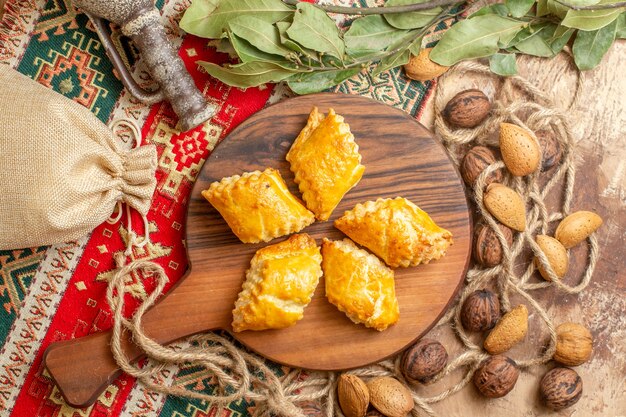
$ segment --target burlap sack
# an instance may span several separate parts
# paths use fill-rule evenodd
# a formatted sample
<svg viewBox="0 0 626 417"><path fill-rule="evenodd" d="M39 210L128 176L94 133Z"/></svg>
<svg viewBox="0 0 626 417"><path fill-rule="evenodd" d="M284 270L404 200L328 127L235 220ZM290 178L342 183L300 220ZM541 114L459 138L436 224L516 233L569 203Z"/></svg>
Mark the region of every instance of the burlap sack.
<svg viewBox="0 0 626 417"><path fill-rule="evenodd" d="M143 215L147 214L155 187L156 151L154 145L143 146L129 151L123 148L110 129L101 122L87 109L0 63L0 249L13 249L57 243L79 238L106 220L113 212L118 201L127 203Z"/></svg>

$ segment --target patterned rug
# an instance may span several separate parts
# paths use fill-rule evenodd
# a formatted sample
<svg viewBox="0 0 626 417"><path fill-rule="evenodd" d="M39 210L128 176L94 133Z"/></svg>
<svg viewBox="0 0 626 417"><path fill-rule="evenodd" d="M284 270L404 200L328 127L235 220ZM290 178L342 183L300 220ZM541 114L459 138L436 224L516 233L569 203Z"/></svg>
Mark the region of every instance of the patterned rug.
<svg viewBox="0 0 626 417"><path fill-rule="evenodd" d="M289 95L282 85L243 90L229 87L209 77L193 63L198 59L220 63L228 59L201 39L183 34L178 28L178 22L190 0L157 0L166 30L200 89L220 110L210 122L184 133L175 130L176 118L168 103L160 103L148 107L131 97L117 78L100 42L85 15L78 12L69 0L8 0L0 26L0 64L7 64L42 84L87 107L105 123L118 118L131 118L141 125L144 143L154 143L158 149L157 187L149 215L151 244L134 252L131 258L155 260L166 269L172 286L184 274L187 264L183 241L183 222L187 199L197 174L213 148L238 124L260 109ZM88 409L75 409L65 403L42 365L42 354L51 342L83 336L111 328L111 314L105 300L107 281L114 267L113 255L125 247L126 229L104 223L83 239L47 247L0 251L0 416L32 417L141 416L217 416L217 410L209 404L147 392L127 376L119 377ZM431 83L411 82L397 68L373 78L364 72L334 89L339 92L368 96L397 107L417 117L432 88ZM209 392L213 390L211 375L195 368L165 368L161 374L162 382ZM114 30L113 37L137 79L149 84L149 77L138 60L137 51ZM137 304L152 288L137 274L127 284ZM242 400L229 405L219 416L250 415L255 404ZM271 365L279 376L285 371L278 365Z"/></svg>

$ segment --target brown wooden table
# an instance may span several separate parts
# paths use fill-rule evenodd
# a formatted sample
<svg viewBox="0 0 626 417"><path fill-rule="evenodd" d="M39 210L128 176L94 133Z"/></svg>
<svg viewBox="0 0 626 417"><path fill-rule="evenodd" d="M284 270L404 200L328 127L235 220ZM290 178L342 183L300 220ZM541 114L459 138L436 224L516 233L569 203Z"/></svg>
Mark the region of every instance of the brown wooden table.
<svg viewBox="0 0 626 417"><path fill-rule="evenodd" d="M577 172L573 210L585 209L597 212L604 218L604 224L598 232L600 256L592 281L587 289L578 295L564 295L552 290L541 290L538 297L556 323L571 321L581 323L589 327L594 336L594 351L591 361L574 369L582 376L584 387L583 395L577 406L555 413L540 405L538 390L539 381L548 368L538 367L521 375L515 389L503 399L490 400L482 399L472 385L434 407L443 416L534 416L538 415L583 416L593 415L611 417L626 416L626 147L626 80L623 75L626 64L626 41L618 41L604 58L600 67L584 74L585 80L580 104L571 111L571 119L577 138L581 160ZM576 85L576 77L573 71L562 72L570 63L569 58L562 54L553 60L525 57L518 61L521 74L532 80L544 91L552 92L564 107L569 104ZM526 342L510 351L513 357L524 358L532 355L540 349L547 337L545 332L533 333L533 329L540 329L539 319L531 313L531 330ZM572 250L569 279L570 284L584 267L587 254L584 244ZM458 77L458 91L471 87L481 88L488 94L493 93L494 85L470 75ZM450 329L434 331L431 335L440 340L454 355L461 347ZM432 99L421 120L427 127L432 127ZM447 384L440 383L423 391L434 394L451 385L449 379Z"/></svg>

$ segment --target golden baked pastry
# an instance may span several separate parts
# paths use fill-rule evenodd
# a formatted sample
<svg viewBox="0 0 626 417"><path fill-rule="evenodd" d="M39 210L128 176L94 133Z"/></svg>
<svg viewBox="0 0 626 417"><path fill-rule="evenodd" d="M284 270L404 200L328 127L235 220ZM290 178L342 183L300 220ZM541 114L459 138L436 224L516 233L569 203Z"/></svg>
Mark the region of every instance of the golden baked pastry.
<svg viewBox="0 0 626 417"><path fill-rule="evenodd" d="M332 108L325 118L315 106L309 116L307 123L292 145L286 157L292 171L306 205L315 215L318 220L327 220L334 209L348 191L358 183L362 176L365 168L361 163L361 157L358 146L355 141L348 124L344 123L344 118L336 114Z"/></svg>
<svg viewBox="0 0 626 417"><path fill-rule="evenodd" d="M349 238L342 241L331 241L325 238L322 245L322 267L324 272L326 295L329 301L348 316L354 323L362 323L367 327L382 331L399 320L399 308L395 293L394 271L386 266L375 256L365 250L358 248Z"/></svg>
<svg viewBox="0 0 626 417"><path fill-rule="evenodd" d="M398 197L394 199L380 199L359 204L335 221L335 226L356 242L366 247L381 258L391 267L405 267L412 266L438 259L445 255L447 249L453 242L451 232L440 227L431 219L427 213L405 198Z"/></svg>
<svg viewBox="0 0 626 417"><path fill-rule="evenodd" d="M315 221L314 215L293 195L289 191L279 172L271 167L262 172L258 171L250 172L225 178L218 182L212 183L208 190L202 191L202 195L217 209L228 224L235 235L244 243L250 243L267 242L274 238L300 231Z"/></svg>
<svg viewBox="0 0 626 417"><path fill-rule="evenodd" d="M256 252L246 273L246 280L235 304L232 326L234 331L276 329L285 328L293 325L302 318L304 309L310 302L322 274L321 265L322 259L319 248L314 240L307 233L294 235L282 242L262 248Z"/></svg>

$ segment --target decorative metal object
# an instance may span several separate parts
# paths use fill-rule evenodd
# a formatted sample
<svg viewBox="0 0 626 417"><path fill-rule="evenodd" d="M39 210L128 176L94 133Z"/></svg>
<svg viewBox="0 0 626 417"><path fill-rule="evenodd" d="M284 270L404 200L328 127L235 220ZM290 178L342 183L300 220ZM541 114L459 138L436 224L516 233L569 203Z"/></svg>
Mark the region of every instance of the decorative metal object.
<svg viewBox="0 0 626 417"><path fill-rule="evenodd" d="M164 30L159 21L161 16L151 0L74 0L74 4L85 12L92 22L113 65L119 74L124 85L133 96L148 105L165 99L169 101L179 118L179 130L186 131L208 120L216 111L215 107L207 102L195 84L180 58L167 38ZM107 29L105 19L120 26L123 34L131 39L139 49L151 75L161 88L151 93L139 86L130 73L113 43Z"/></svg>

